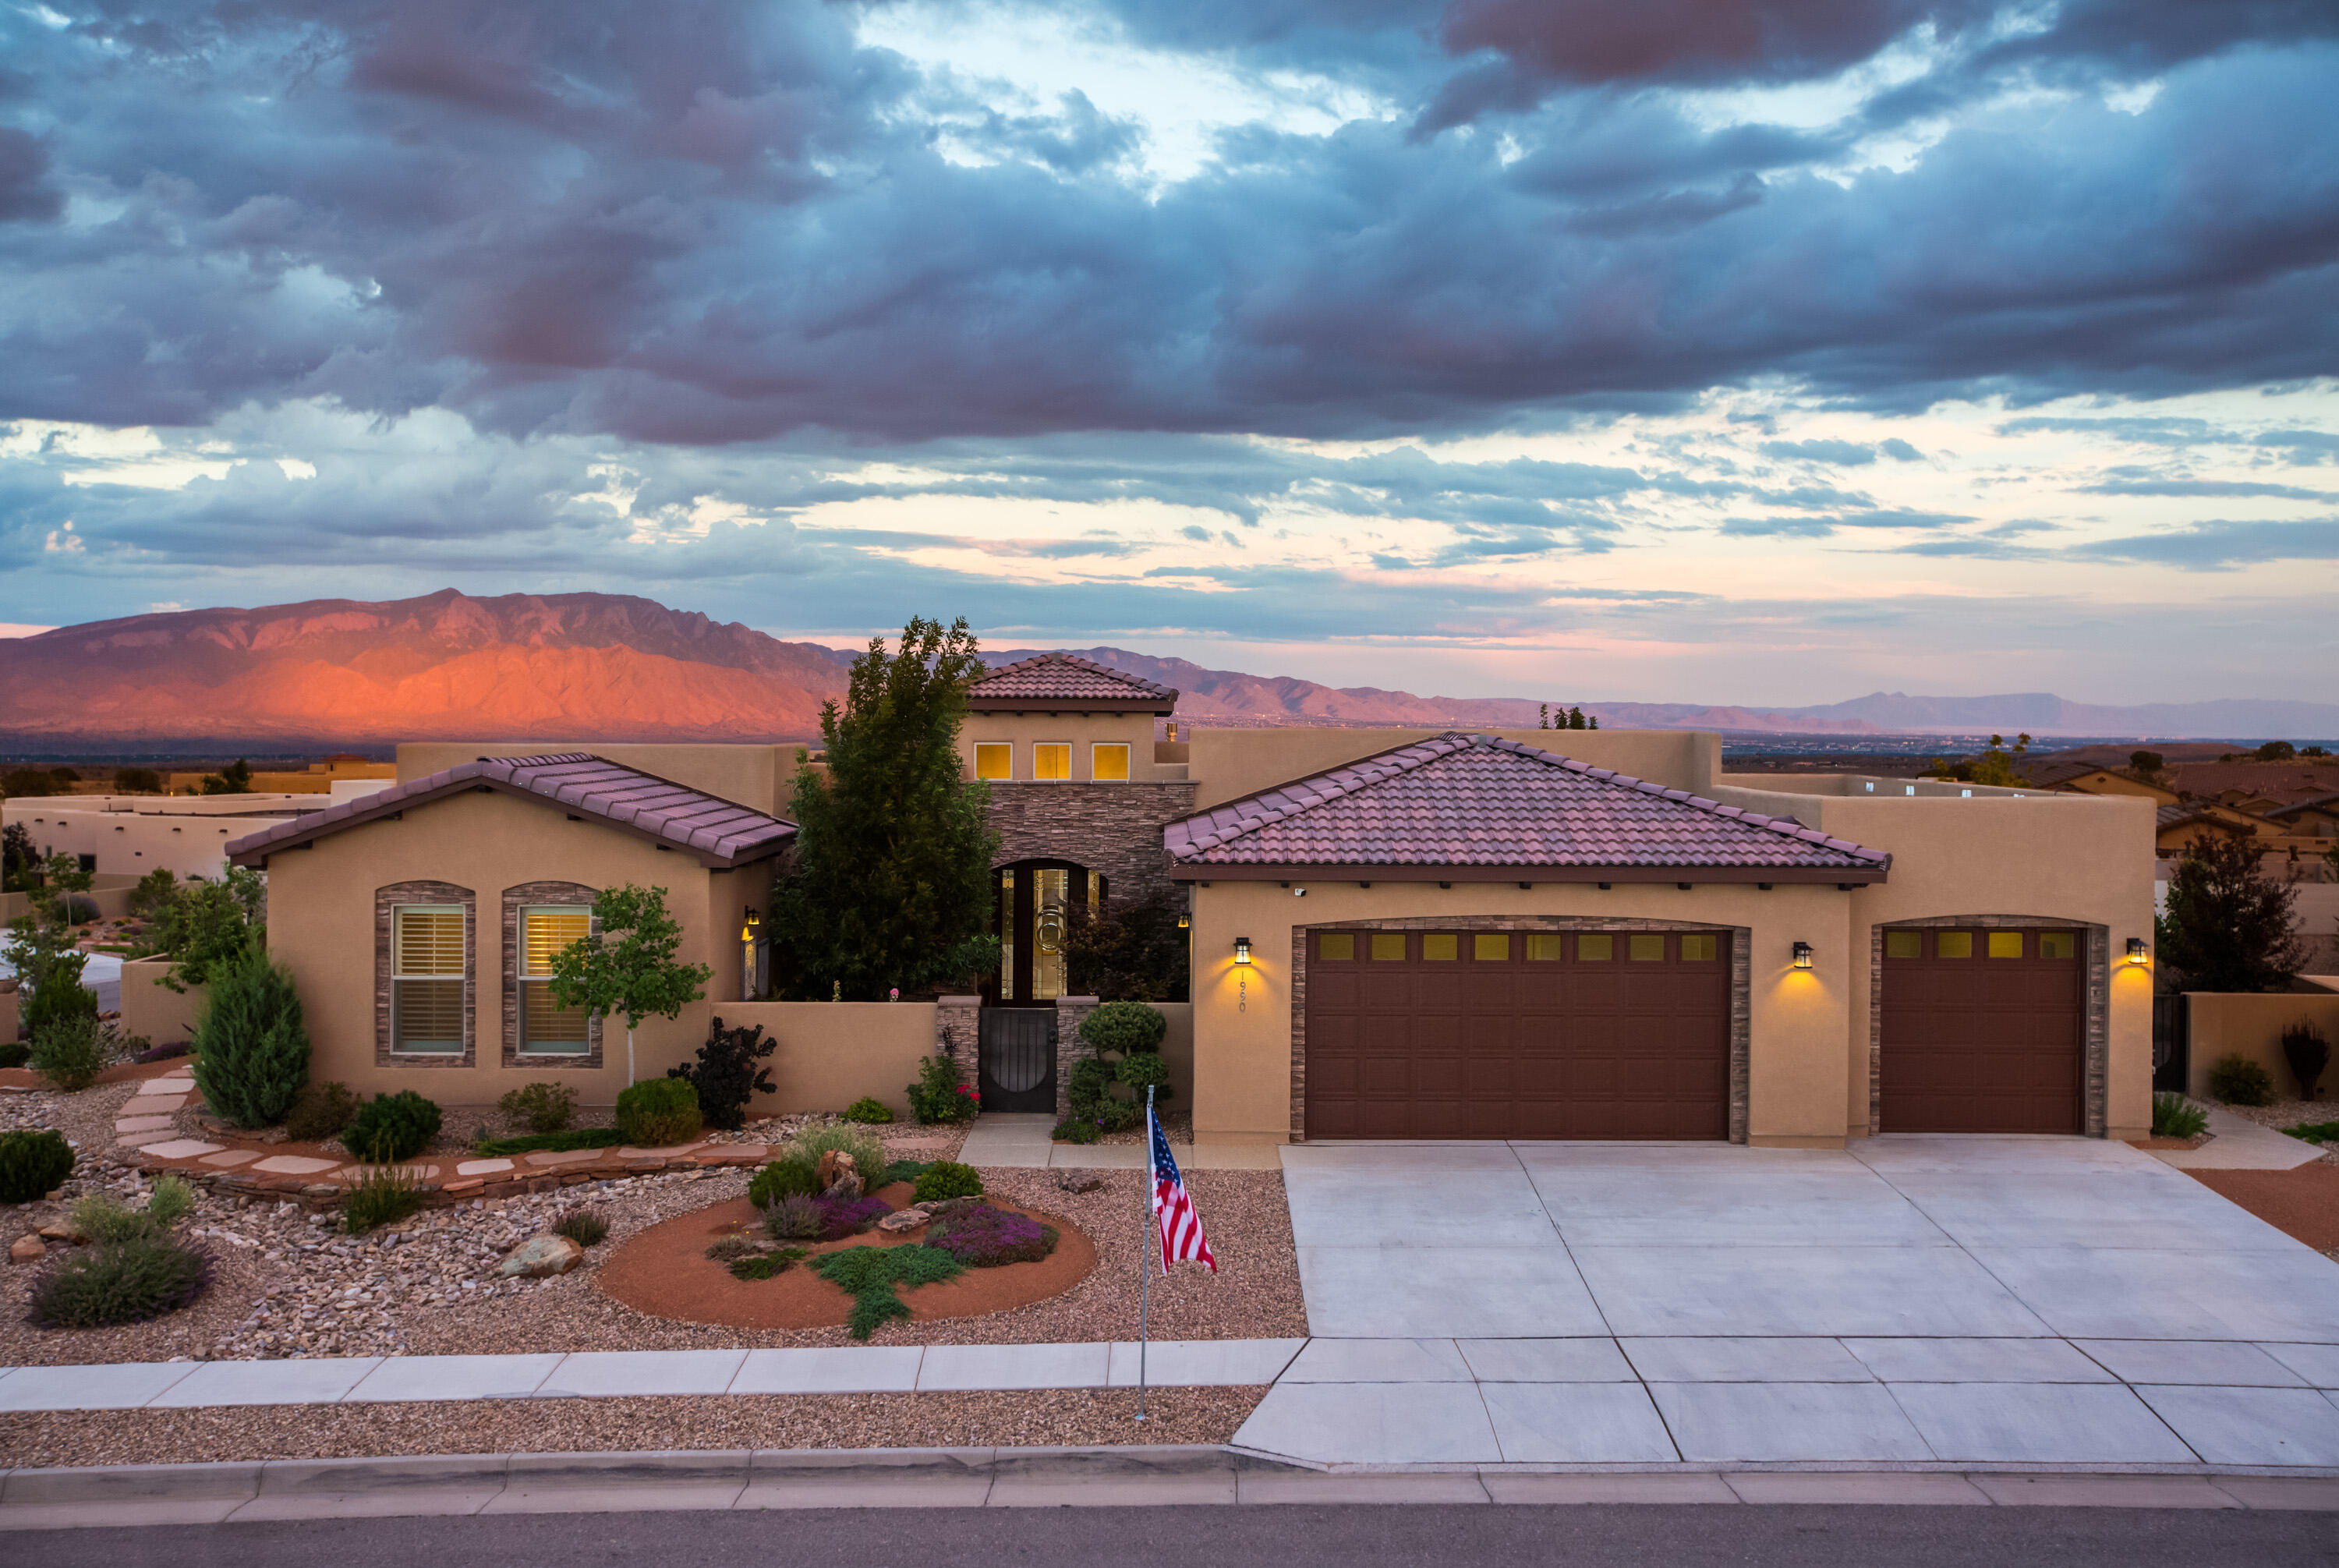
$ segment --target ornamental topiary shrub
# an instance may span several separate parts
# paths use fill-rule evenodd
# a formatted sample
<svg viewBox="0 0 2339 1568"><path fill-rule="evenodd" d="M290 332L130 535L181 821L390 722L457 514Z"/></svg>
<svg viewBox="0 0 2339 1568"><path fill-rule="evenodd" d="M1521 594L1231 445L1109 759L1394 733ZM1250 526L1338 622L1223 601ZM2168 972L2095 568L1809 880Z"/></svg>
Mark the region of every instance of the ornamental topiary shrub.
<svg viewBox="0 0 2339 1568"><path fill-rule="evenodd" d="M1089 1013L1079 1026L1080 1038L1097 1052L1106 1054L1157 1054L1167 1031L1167 1018L1155 1009L1140 1001L1120 1001L1105 1002Z"/></svg>
<svg viewBox="0 0 2339 1568"><path fill-rule="evenodd" d="M979 1093L962 1080L958 1069L948 1058L937 1056L922 1060L920 1081L904 1089L915 1121L927 1125L954 1123L971 1119L980 1108Z"/></svg>
<svg viewBox="0 0 2339 1568"><path fill-rule="evenodd" d="M212 1110L241 1128L273 1126L286 1114L308 1078L310 1042L295 983L289 969L270 960L263 949L252 948L210 970L206 997L194 1031L192 1077Z"/></svg>
<svg viewBox="0 0 2339 1568"><path fill-rule="evenodd" d="M2260 1108L2272 1102L2274 1096L2274 1080L2265 1068L2236 1053L2230 1053L2212 1064L2207 1075L2207 1087L2212 1096L2223 1103Z"/></svg>
<svg viewBox="0 0 2339 1568"><path fill-rule="evenodd" d="M74 1150L62 1133L53 1129L24 1129L0 1133L0 1202L17 1204L35 1201L60 1186L75 1167Z"/></svg>
<svg viewBox="0 0 2339 1568"><path fill-rule="evenodd" d="M617 1103L615 1121L629 1144L644 1148L665 1148L696 1139L705 1126L697 1093L692 1082L676 1077L640 1081L621 1091Z"/></svg>
<svg viewBox="0 0 2339 1568"><path fill-rule="evenodd" d="M806 1194L795 1194L777 1198L765 1209L765 1223L767 1233L777 1240L808 1240L820 1238L827 1228L828 1218L818 1200Z"/></svg>
<svg viewBox="0 0 2339 1568"><path fill-rule="evenodd" d="M577 1093L573 1086L548 1081L528 1083L503 1095L498 1102L500 1113L524 1125L530 1133L541 1134L563 1131L570 1127L577 1102Z"/></svg>
<svg viewBox="0 0 2339 1568"><path fill-rule="evenodd" d="M1158 1053L1142 1052L1125 1055L1116 1068L1117 1080L1133 1090L1136 1102L1141 1113L1150 1090L1157 1105L1170 1099L1174 1092L1170 1083L1170 1073L1164 1058Z"/></svg>
<svg viewBox="0 0 2339 1568"><path fill-rule="evenodd" d="M2156 1138L2190 1139L2199 1136L2206 1128L2206 1112L2179 1093L2165 1091L2154 1094L2152 1101L2152 1135Z"/></svg>
<svg viewBox="0 0 2339 1568"><path fill-rule="evenodd" d="M81 1015L49 1021L35 1032L27 1064L61 1090L74 1093L92 1085L104 1068L106 1052L98 1021L94 1016Z"/></svg>
<svg viewBox="0 0 2339 1568"><path fill-rule="evenodd" d="M985 1204L933 1222L924 1243L947 1253L969 1267L985 1267L1039 1261L1051 1254L1060 1239L1057 1230L1036 1220Z"/></svg>
<svg viewBox="0 0 2339 1568"><path fill-rule="evenodd" d="M296 1141L320 1143L341 1134L349 1125L359 1109L358 1096L345 1084L334 1080L305 1084L286 1114L283 1124L288 1137Z"/></svg>
<svg viewBox="0 0 2339 1568"><path fill-rule="evenodd" d="M143 1237L131 1240L98 1244L66 1254L34 1284L27 1320L39 1326L55 1328L91 1328L145 1321L166 1315L196 1300L210 1283L211 1261L205 1251L173 1239Z"/></svg>
<svg viewBox="0 0 2339 1568"><path fill-rule="evenodd" d="M709 1039L697 1050L696 1065L681 1065L669 1070L668 1077L687 1080L696 1090L698 1107L706 1125L721 1129L735 1130L745 1126L746 1113L755 1093L774 1091L768 1070L757 1064L775 1051L776 1040L765 1040L762 1025L725 1028L719 1016L711 1020Z"/></svg>
<svg viewBox="0 0 2339 1568"><path fill-rule="evenodd" d="M864 1096L846 1108L842 1114L845 1120L860 1123L876 1125L891 1124L894 1119L893 1112L882 1102L873 1098Z"/></svg>
<svg viewBox="0 0 2339 1568"><path fill-rule="evenodd" d="M937 1161L931 1165L917 1178L913 1199L919 1203L930 1203L958 1198L979 1196L985 1190L979 1172L973 1167L952 1161Z"/></svg>
<svg viewBox="0 0 2339 1568"><path fill-rule="evenodd" d="M797 1197L810 1198L818 1190L814 1162L798 1153L785 1153L761 1169L750 1183L749 1198L755 1207L768 1210L783 1199Z"/></svg>
<svg viewBox="0 0 2339 1568"><path fill-rule="evenodd" d="M1119 1080L1117 1064L1090 1057L1074 1062L1065 1080L1069 1119L1092 1121L1105 1133L1133 1128L1142 1119L1142 1108L1133 1101L1114 1096L1110 1090Z"/></svg>
<svg viewBox="0 0 2339 1568"><path fill-rule="evenodd" d="M340 1135L343 1145L360 1160L385 1163L409 1160L427 1148L439 1133L442 1119L440 1107L415 1090L402 1090L392 1094L378 1095L361 1103Z"/></svg>

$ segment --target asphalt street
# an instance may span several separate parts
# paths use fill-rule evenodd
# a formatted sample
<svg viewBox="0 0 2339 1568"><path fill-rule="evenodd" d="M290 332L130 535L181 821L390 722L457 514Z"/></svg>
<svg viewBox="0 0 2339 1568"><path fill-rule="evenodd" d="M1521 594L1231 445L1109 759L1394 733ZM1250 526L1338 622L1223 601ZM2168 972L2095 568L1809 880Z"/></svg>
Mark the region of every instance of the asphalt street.
<svg viewBox="0 0 2339 1568"><path fill-rule="evenodd" d="M6 1559L23 1568L412 1568L417 1563L493 1563L499 1568L592 1568L596 1565L852 1563L869 1568L1509 1568L1519 1563L1731 1568L2054 1564L2056 1568L2276 1568L2339 1563L2334 1515L2309 1512L1887 1506L1462 1506L1420 1505L787 1511L783 1513L655 1513L389 1519L64 1531L6 1536Z"/></svg>

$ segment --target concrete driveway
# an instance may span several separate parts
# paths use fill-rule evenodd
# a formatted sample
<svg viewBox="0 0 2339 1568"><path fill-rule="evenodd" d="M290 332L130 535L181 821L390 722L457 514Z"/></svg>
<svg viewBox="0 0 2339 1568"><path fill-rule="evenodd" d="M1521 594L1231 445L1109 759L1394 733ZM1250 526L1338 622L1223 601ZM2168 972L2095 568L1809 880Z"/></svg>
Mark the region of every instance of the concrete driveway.
<svg viewBox="0 0 2339 1568"><path fill-rule="evenodd" d="M2078 1139L1882 1137L1841 1152L1748 1149L1718 1145L1497 1144L1316 1145L1285 1149L1284 1161L1312 1334L1317 1336L1237 1437L1246 1447L1324 1462L1618 1463L1880 1461L2339 1466L2339 1314L2335 1266L2174 1169L2127 1146Z"/></svg>

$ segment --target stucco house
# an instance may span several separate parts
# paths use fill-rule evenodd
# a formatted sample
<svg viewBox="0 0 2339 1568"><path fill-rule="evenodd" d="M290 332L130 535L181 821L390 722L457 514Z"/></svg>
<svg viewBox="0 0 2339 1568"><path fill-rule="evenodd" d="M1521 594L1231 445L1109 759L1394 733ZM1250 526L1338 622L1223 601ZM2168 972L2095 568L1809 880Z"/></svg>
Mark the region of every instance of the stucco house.
<svg viewBox="0 0 2339 1568"><path fill-rule="evenodd" d="M1299 728L1175 732L1176 691L1058 653L1002 668L974 685L961 740L966 774L990 785L1003 964L979 994L901 1003L777 1003L765 999L755 921L793 829L784 817L793 747L406 745L393 791L239 840L234 859L270 870L271 944L300 978L323 1075L369 1089L418 1084L448 1104L484 1103L529 1078L560 1078L605 1104L625 1080L602 1039L532 991L541 945L564 938L596 887L627 881L667 886L692 957L714 968L708 1000L641 1031L640 1075L687 1060L712 1017L764 1024L781 1042L772 1109L835 1109L865 1093L899 1106L919 1056L941 1050L983 1086L986 1109L1058 1109L1084 1011L1063 947L1076 907L1168 900L1189 922L1191 1001L1168 1004L1170 1061L1200 1139L1268 1143L1333 1138L1633 1138L1823 1148L1895 1130L2141 1136L2149 1125L2154 799L1850 775L1731 775L1712 733Z"/></svg>

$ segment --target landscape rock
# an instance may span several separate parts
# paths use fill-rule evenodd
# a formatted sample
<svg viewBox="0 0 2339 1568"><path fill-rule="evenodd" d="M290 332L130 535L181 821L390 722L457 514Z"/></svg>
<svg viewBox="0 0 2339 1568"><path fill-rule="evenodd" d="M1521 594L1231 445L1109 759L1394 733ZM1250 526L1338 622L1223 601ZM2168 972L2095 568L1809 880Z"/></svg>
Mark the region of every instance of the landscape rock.
<svg viewBox="0 0 2339 1568"><path fill-rule="evenodd" d="M78 1244L87 1241L88 1238L69 1218L52 1222L41 1227L37 1235L44 1241Z"/></svg>
<svg viewBox="0 0 2339 1568"><path fill-rule="evenodd" d="M924 1208L913 1206L888 1215L877 1222L875 1229L882 1234L900 1234L916 1230L929 1224L933 1217Z"/></svg>
<svg viewBox="0 0 2339 1568"><path fill-rule="evenodd" d="M502 1260L497 1270L499 1276L538 1278L565 1274L583 1261L584 1250L576 1241L559 1235L541 1234L528 1238Z"/></svg>
<svg viewBox="0 0 2339 1568"><path fill-rule="evenodd" d="M852 1155L842 1150L830 1150L822 1155L815 1167L815 1178L823 1197L833 1199L851 1199L862 1197L865 1187Z"/></svg>
<svg viewBox="0 0 2339 1568"><path fill-rule="evenodd" d="M1104 1185L1103 1178L1092 1172L1067 1169L1058 1171L1056 1184L1061 1191L1073 1194L1084 1194L1100 1190Z"/></svg>
<svg viewBox="0 0 2339 1568"><path fill-rule="evenodd" d="M24 1263L36 1260L46 1253L47 1247L39 1236L28 1233L15 1240L10 1248L10 1259L12 1263Z"/></svg>

